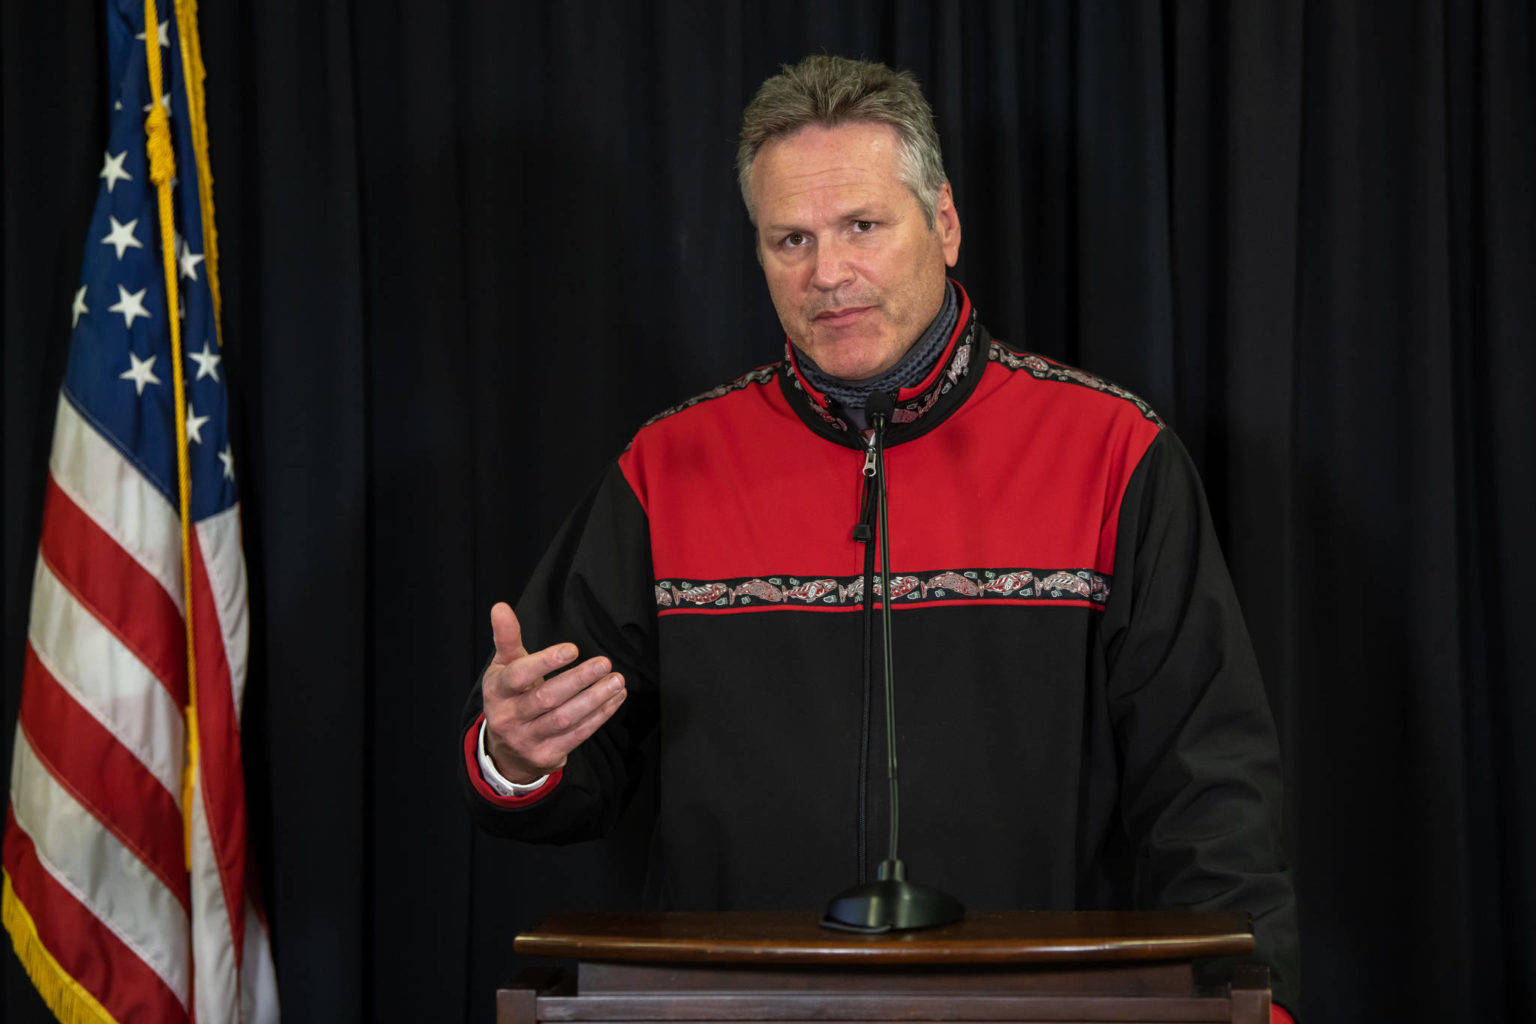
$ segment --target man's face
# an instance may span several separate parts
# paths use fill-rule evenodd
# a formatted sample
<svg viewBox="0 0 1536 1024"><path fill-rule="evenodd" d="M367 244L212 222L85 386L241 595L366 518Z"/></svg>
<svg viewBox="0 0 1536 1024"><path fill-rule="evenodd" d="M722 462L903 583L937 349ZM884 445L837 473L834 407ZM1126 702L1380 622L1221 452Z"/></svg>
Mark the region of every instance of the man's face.
<svg viewBox="0 0 1536 1024"><path fill-rule="evenodd" d="M917 200L900 176L900 140L894 129L881 124L851 123L829 128L810 126L766 144L757 153L751 176L759 252L773 302L789 340L825 371L848 380L866 379L894 366L940 309L943 299L946 267L956 264L961 231L948 184L941 188L933 228L929 228Z"/></svg>

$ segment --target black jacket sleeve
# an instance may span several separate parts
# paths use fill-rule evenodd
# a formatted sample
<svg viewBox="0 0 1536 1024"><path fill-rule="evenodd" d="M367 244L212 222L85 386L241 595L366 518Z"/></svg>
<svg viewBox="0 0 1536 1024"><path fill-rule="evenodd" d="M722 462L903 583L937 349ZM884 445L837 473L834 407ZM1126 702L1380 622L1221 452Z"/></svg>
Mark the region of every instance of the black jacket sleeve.
<svg viewBox="0 0 1536 1024"><path fill-rule="evenodd" d="M634 788L643 765L639 747L656 721L656 620L648 527L643 508L615 463L570 515L535 570L516 607L526 649L533 651L563 641L577 644L580 659L604 654L624 677L629 696L607 723L571 753L558 784L535 802L517 807L502 807L479 795L467 774L476 768L459 756L460 783L475 822L491 833L534 842L571 842L603 836L618 819ZM480 679L477 675L461 719L461 734L474 726L482 711Z"/></svg>
<svg viewBox="0 0 1536 1024"><path fill-rule="evenodd" d="M1165 429L1147 450L1128 484L1119 515L1113 587L1104 622L1110 712L1121 762L1121 816L1136 858L1135 890L1138 907L1247 912L1252 916L1257 958L1269 965L1276 1002L1297 1007L1299 959L1295 895L1281 844L1282 774L1275 728L1250 642L1195 469L1178 439Z"/></svg>

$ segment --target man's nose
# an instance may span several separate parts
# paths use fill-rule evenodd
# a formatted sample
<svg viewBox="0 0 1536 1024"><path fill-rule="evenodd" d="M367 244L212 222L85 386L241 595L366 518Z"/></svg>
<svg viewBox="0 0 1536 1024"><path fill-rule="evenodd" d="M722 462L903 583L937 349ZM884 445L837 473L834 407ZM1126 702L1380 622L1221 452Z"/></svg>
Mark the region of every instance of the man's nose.
<svg viewBox="0 0 1536 1024"><path fill-rule="evenodd" d="M811 284L819 290L830 291L850 283L853 275L851 269L848 250L838 238L832 237L818 240L815 253L815 261Z"/></svg>

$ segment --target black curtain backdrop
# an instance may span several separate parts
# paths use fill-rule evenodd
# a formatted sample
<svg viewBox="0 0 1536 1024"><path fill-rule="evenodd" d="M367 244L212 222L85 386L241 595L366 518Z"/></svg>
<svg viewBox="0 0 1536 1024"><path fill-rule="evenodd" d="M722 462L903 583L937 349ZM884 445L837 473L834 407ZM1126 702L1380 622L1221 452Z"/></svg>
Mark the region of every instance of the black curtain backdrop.
<svg viewBox="0 0 1536 1024"><path fill-rule="evenodd" d="M1536 1001L1536 702L1532 681L1536 410L1536 12L1530 2L939 3L430 3L234 0L202 9L225 309L253 604L252 665L245 733L253 819L288 1021L490 1020L493 988L511 975L511 936L548 910L629 906L644 870L647 796L613 840L551 851L473 835L453 787L457 711L489 647L488 605L513 596L567 509L646 415L779 354L781 343L730 170L737 115L758 82L781 63L818 50L883 59L917 73L935 108L965 232L959 276L996 334L1107 375L1147 397L1171 421L1200 465L1277 715L1288 773L1287 832L1301 901L1306 1022L1515 1020ZM0 14L4 647L0 755L9 763L53 410L104 135L106 106L100 4L5 1ZM0 1016L24 1023L46 1019L13 956L6 955Z"/></svg>

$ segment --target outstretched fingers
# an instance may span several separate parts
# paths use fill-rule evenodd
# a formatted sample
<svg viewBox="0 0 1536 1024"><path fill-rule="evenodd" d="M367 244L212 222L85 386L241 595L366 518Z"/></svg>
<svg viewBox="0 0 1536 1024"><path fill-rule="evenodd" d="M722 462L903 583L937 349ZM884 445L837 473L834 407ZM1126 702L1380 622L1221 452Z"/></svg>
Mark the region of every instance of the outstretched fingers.
<svg viewBox="0 0 1536 1024"><path fill-rule="evenodd" d="M549 730L533 740L536 759L547 764L562 765L570 752L596 732L620 707L627 695L621 677L614 674L558 709L547 714L530 725L530 733L538 733L540 725Z"/></svg>
<svg viewBox="0 0 1536 1024"><path fill-rule="evenodd" d="M587 717L624 689L622 676L617 673L608 673L607 659L595 658L572 670L551 679L525 698L528 706L523 716L530 735L538 740L567 733L582 723Z"/></svg>

